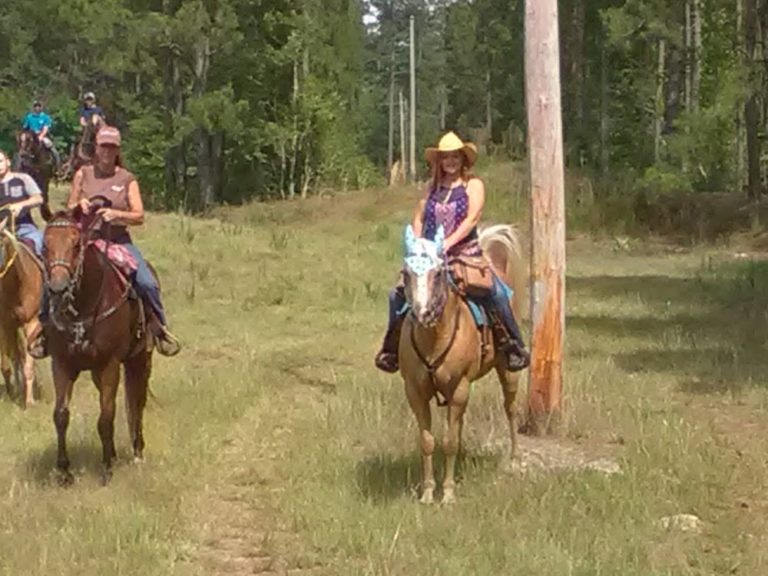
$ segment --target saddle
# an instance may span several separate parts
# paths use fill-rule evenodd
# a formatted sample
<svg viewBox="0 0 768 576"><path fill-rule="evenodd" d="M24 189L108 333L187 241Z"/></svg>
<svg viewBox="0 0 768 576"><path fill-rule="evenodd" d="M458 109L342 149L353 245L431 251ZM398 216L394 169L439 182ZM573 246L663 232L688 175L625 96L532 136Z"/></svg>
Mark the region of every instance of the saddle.
<svg viewBox="0 0 768 576"><path fill-rule="evenodd" d="M491 295L493 288L493 272L488 262L484 256L461 256L452 257L448 262L448 264L452 279L459 294L465 297L473 297L481 299L486 298Z"/></svg>

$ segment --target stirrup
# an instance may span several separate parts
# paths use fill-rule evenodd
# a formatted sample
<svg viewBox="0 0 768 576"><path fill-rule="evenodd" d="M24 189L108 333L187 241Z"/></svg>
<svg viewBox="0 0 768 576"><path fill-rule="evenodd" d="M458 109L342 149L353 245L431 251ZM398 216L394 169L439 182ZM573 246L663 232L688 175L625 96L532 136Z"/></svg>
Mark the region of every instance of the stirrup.
<svg viewBox="0 0 768 576"><path fill-rule="evenodd" d="M179 340L165 327L161 327L161 333L154 335L154 339L155 345L159 353L164 356L171 357L177 355L181 350L181 345Z"/></svg>

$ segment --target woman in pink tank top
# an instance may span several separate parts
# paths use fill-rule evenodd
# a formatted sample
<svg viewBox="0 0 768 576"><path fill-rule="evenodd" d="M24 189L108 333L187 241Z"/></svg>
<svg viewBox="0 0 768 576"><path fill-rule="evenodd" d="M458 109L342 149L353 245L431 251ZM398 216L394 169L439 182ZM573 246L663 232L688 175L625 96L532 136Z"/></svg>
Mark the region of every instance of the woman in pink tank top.
<svg viewBox="0 0 768 576"><path fill-rule="evenodd" d="M117 127L105 126L96 134L96 148L93 165L80 168L74 176L67 205L70 210L79 207L86 215L95 209L91 200L99 196L107 198L112 203L110 207L98 208L98 213L106 225L101 232L103 238L114 244L120 244L131 253L137 264L137 268L130 278L137 292L154 314L159 324L153 331L158 352L171 357L180 351L180 344L167 328L167 320L158 282L141 253L132 241L127 227L144 224L144 210L138 182L133 174L123 167L120 155L121 135Z"/></svg>

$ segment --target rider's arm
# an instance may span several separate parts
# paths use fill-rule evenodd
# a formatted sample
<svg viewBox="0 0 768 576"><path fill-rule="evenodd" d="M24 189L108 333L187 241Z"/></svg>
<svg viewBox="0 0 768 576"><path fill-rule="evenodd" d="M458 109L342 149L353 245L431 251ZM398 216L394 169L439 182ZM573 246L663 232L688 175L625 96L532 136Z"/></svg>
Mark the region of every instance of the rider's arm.
<svg viewBox="0 0 768 576"><path fill-rule="evenodd" d="M44 119L42 128L40 134L39 132L39 137L42 138L46 137L50 129L52 124L52 120L48 115L44 115L43 118Z"/></svg>
<svg viewBox="0 0 768 576"><path fill-rule="evenodd" d="M418 202L413 218L413 228L415 236L418 238L422 236L423 229L424 211L430 191L430 185L427 185L425 189L425 196Z"/></svg>
<svg viewBox="0 0 768 576"><path fill-rule="evenodd" d="M472 178L467 185L467 193L469 201L467 216L459 225L455 231L445 239L443 247L446 251L458 244L477 226L480 220L485 200L485 191L483 182L477 178Z"/></svg>
<svg viewBox="0 0 768 576"><path fill-rule="evenodd" d="M74 175L72 182L69 196L67 202L67 208L71 210L75 208L80 203L81 197L82 182L83 176L82 169L79 169Z"/></svg>
<svg viewBox="0 0 768 576"><path fill-rule="evenodd" d="M29 130L31 129L30 116L28 113L24 118L22 126L22 130Z"/></svg>
<svg viewBox="0 0 768 576"><path fill-rule="evenodd" d="M129 210L118 210L110 208L104 208L99 211L105 221L127 226L144 224L144 210L138 182L134 179L128 186L128 200Z"/></svg>

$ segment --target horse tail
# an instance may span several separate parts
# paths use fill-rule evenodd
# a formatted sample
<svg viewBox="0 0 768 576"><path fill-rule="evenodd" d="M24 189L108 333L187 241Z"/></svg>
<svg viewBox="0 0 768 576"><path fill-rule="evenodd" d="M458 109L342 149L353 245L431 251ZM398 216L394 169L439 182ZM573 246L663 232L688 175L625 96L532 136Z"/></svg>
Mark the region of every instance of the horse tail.
<svg viewBox="0 0 768 576"><path fill-rule="evenodd" d="M479 243L483 252L494 270L512 289L514 293L512 304L513 312L518 319L522 318L522 312L527 309L522 305L526 300L528 268L523 249L522 234L517 226L506 224L499 224L481 228L479 235Z"/></svg>

